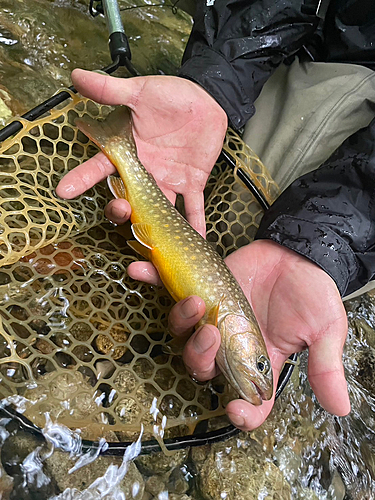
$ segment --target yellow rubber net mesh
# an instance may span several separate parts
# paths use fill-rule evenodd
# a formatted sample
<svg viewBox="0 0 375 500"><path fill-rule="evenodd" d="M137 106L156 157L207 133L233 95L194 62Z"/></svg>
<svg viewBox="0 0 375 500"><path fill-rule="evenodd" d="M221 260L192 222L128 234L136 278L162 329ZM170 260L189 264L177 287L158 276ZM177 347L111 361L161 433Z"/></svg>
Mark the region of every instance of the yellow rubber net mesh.
<svg viewBox="0 0 375 500"><path fill-rule="evenodd" d="M127 265L138 258L125 243L131 232L129 224L120 229L104 219L103 209L110 196L104 184L96 186L74 201L63 201L53 191L64 174L94 154L98 149L73 125L76 116L104 117L109 109L73 94L64 105L32 123L21 120L23 128L16 136L5 141L0 151L0 396L16 403L35 424L43 428L48 417L72 428L82 428L82 437L93 440L105 434L108 441L123 441L135 436L143 423L146 437L156 433L167 436L190 434L200 420L223 416L226 403L235 396L222 377L205 384L196 383L188 375L180 357L166 354L163 349L167 336L167 316L174 302L162 287L155 287L130 279L126 272ZM238 181L233 170L223 162L216 164L206 189L207 238L223 256L252 240L262 217L262 209L249 190ZM239 166L246 170L270 203L277 195L277 187L258 158L234 132L228 131L225 147Z"/></svg>

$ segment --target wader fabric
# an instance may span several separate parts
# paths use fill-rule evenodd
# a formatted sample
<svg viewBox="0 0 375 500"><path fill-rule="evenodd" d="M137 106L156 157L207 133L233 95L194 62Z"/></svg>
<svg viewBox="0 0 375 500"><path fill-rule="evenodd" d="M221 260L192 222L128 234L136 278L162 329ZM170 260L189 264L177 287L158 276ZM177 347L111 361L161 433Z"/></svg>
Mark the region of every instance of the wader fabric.
<svg viewBox="0 0 375 500"><path fill-rule="evenodd" d="M282 190L300 176L318 168L347 138L360 129L367 126L375 116L375 72L363 66L351 64L306 62L301 63L297 57L290 66L281 65L263 87L262 91L255 103L256 112L246 125L243 138L261 159ZM375 287L375 281L370 283L346 298L350 298Z"/></svg>

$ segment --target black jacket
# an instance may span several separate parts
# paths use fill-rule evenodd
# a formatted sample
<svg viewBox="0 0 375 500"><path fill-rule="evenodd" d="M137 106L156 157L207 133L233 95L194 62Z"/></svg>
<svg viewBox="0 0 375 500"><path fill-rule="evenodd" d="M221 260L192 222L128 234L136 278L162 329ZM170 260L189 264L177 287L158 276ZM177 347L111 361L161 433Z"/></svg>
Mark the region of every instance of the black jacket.
<svg viewBox="0 0 375 500"><path fill-rule="evenodd" d="M359 63L375 70L375 3L367 0L324 0L320 3L328 7L327 13L317 12L318 0L214 0L199 0L193 28L184 56L179 75L200 84L214 97L227 113L231 125L239 130L255 112L254 103L264 84L279 64L298 52L301 56L308 55L319 61L333 61ZM353 292L375 277L375 209L374 205L375 187L375 119L368 128L359 131L350 138L317 170L295 181L277 200L263 218L257 237L272 239L304 255L322 267L335 281L342 295Z"/></svg>

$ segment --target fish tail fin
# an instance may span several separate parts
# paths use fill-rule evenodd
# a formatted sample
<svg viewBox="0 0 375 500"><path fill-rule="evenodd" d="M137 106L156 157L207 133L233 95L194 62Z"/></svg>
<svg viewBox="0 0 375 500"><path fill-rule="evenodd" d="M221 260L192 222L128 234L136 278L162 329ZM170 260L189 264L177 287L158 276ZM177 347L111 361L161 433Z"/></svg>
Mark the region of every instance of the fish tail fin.
<svg viewBox="0 0 375 500"><path fill-rule="evenodd" d="M97 120L87 116L75 120L76 126L104 152L108 154L110 152L108 148L109 140L118 137L127 139L132 145L135 144L132 132L132 124L130 110L125 106L120 106L113 111L102 121Z"/></svg>

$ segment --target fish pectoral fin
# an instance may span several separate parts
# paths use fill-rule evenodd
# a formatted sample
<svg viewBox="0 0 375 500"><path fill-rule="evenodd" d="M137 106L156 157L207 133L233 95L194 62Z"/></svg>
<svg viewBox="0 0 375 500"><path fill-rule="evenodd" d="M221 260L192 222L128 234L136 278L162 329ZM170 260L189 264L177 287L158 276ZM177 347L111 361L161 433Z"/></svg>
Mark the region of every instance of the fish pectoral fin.
<svg viewBox="0 0 375 500"><path fill-rule="evenodd" d="M113 196L116 198L126 199L126 189L121 177L113 175L112 175L108 177L107 182L109 188Z"/></svg>
<svg viewBox="0 0 375 500"><path fill-rule="evenodd" d="M151 261L151 250L142 244L137 241L133 240L129 240L131 241L127 241L127 244L134 250L143 257L149 261Z"/></svg>
<svg viewBox="0 0 375 500"><path fill-rule="evenodd" d="M151 231L151 225L146 223L136 223L131 226L131 228L134 236L139 243L151 250L156 247L152 244Z"/></svg>
<svg viewBox="0 0 375 500"><path fill-rule="evenodd" d="M162 350L165 354L174 355L182 355L186 342L186 339L184 339L180 337L174 337L163 345Z"/></svg>
<svg viewBox="0 0 375 500"><path fill-rule="evenodd" d="M224 295L222 295L218 304L211 308L206 316L205 324L206 323L213 324L216 328L218 324L218 320L219 310L221 305L224 298Z"/></svg>

